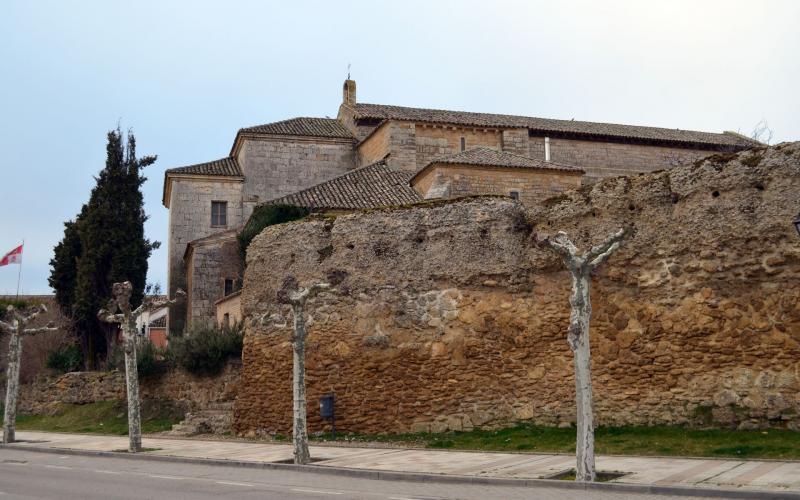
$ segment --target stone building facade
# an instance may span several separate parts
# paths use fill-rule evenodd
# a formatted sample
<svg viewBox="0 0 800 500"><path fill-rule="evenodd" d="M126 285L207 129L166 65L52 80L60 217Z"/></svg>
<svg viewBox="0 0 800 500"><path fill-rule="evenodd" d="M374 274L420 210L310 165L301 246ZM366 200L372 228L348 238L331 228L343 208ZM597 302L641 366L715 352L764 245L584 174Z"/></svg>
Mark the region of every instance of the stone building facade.
<svg viewBox="0 0 800 500"><path fill-rule="evenodd" d="M735 133L713 133L494 114L426 109L362 103L357 102L355 81L346 80L337 118L297 118L240 129L227 157L205 163L170 169L165 174L163 204L169 209L168 292L187 287L190 274L194 273L193 287L197 288L200 273L207 279L202 296L190 291L187 306L174 308L168 320L170 332L183 331L188 321L213 321L213 304L224 296L226 290L218 287L222 277L188 270L192 263L185 261L187 245L199 239L241 228L258 204L290 199L294 195L315 187L313 199L343 200L348 207L381 206L399 197L387 194L387 190L400 190L402 200L430 198L437 192L454 196L492 194L518 197L525 204L579 185L575 172L582 171L580 183L587 184L603 178L663 169L716 152L734 152L758 144ZM453 157L477 149L503 153L510 164L477 165L469 162L454 166ZM417 173L422 180L415 195L409 195L410 181ZM433 179L425 180L431 170L440 181L432 192ZM310 204L310 209L329 209L327 200L322 205ZM376 164L382 165L352 176L353 172ZM351 191L330 194L322 191L346 188ZM353 181L361 177L370 179L356 187ZM519 156L532 160L521 167ZM405 184L396 181L405 174ZM557 165L568 166L571 174ZM449 182L449 191L440 185Z"/></svg>

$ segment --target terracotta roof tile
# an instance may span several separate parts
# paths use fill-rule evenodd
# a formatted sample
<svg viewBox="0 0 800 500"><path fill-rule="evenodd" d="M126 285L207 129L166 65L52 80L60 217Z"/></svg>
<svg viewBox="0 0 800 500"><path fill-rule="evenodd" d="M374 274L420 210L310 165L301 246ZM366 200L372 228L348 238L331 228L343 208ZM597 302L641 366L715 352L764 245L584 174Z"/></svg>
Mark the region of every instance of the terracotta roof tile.
<svg viewBox="0 0 800 500"><path fill-rule="evenodd" d="M153 320L149 323L149 327L154 328L164 328L166 327L166 323L167 317L163 316L154 320Z"/></svg>
<svg viewBox="0 0 800 500"><path fill-rule="evenodd" d="M573 171L577 173L584 172L580 167L564 164L544 161L510 153L497 151L493 149L484 147L477 147L457 154L433 159L425 168L430 165L443 163L448 164L460 164L520 168L541 169L550 170Z"/></svg>
<svg viewBox="0 0 800 500"><path fill-rule="evenodd" d="M165 174L181 174L198 175L221 176L242 176L242 173L235 159L228 157L218 160L166 170Z"/></svg>
<svg viewBox="0 0 800 500"><path fill-rule="evenodd" d="M665 143L718 146L740 149L761 145L757 142L735 133L714 133L653 127L542 118L497 114L417 108L362 103L358 103L353 107L356 119L384 119L484 127L509 128L525 128L543 133L558 133L585 136L647 140Z"/></svg>
<svg viewBox="0 0 800 500"><path fill-rule="evenodd" d="M393 170L383 161L353 170L331 180L268 202L272 204L286 204L305 207L312 209L363 209L406 204L421 201L421 197L408 183L413 173Z"/></svg>
<svg viewBox="0 0 800 500"><path fill-rule="evenodd" d="M354 139L354 137L350 131L336 119L323 118L300 117L277 122L240 129L239 132L265 134L320 137Z"/></svg>

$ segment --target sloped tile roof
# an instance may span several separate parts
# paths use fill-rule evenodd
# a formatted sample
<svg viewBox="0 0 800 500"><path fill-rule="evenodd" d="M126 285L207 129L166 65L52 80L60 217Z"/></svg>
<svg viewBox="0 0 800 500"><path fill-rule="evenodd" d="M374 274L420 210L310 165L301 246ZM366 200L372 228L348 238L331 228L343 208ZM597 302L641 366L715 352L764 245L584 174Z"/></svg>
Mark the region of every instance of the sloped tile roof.
<svg viewBox="0 0 800 500"><path fill-rule="evenodd" d="M584 172L581 168L576 166L534 159L519 155L506 152L497 151L493 149L484 147L477 147L457 154L434 159L426 166L436 164L461 164L487 166L539 169L550 170L573 171L577 173Z"/></svg>
<svg viewBox="0 0 800 500"><path fill-rule="evenodd" d="M336 119L326 118L300 117L277 122L240 129L240 132L251 133L282 135L336 138L355 139L350 131Z"/></svg>
<svg viewBox="0 0 800 500"><path fill-rule="evenodd" d="M229 157L218 160L166 170L166 175L173 174L207 175L212 176L241 176L243 175L237 163L234 158Z"/></svg>
<svg viewBox="0 0 800 500"><path fill-rule="evenodd" d="M421 201L421 197L408 183L413 173L393 170L382 161L346 173L329 181L321 183L306 189L268 202L272 204L286 204L315 209L343 209L347 210L373 208L407 204Z"/></svg>
<svg viewBox="0 0 800 500"><path fill-rule="evenodd" d="M497 114L417 108L364 103L358 103L353 107L355 119L373 119L411 121L469 126L507 128L523 128L544 133L558 133L597 137L646 140L667 143L675 143L742 148L757 146L761 144L738 134L730 133L714 133L653 127L542 118Z"/></svg>
<svg viewBox="0 0 800 500"><path fill-rule="evenodd" d="M166 323L167 317L163 316L154 320L153 320L149 323L149 327L154 328L164 328L166 327Z"/></svg>

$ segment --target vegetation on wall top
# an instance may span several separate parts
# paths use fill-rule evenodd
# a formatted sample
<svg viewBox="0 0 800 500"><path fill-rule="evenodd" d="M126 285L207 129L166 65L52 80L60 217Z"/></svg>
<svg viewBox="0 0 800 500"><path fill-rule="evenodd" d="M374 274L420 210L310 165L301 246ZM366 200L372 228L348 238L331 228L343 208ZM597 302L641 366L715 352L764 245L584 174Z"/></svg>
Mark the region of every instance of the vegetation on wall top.
<svg viewBox="0 0 800 500"><path fill-rule="evenodd" d="M306 217L310 212L308 209L291 205L279 204L272 205L261 205L256 207L249 219L237 237L239 244L240 253L243 262L245 261L246 251L252 240L265 228L272 225L293 221Z"/></svg>

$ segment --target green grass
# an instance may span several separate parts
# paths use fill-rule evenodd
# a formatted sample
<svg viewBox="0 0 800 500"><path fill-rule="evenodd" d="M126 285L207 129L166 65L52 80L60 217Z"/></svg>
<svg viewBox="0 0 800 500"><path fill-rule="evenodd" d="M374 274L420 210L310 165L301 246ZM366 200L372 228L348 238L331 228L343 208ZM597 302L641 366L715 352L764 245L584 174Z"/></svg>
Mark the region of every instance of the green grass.
<svg viewBox="0 0 800 500"><path fill-rule="evenodd" d="M755 458L800 459L800 432L782 430L744 431L719 429L701 430L676 427L659 426L655 427L603 427L596 429L596 452L601 454ZM343 437L348 441L381 442L419 446L437 449L575 453L575 429L546 427L521 424L516 426L497 430L475 430L467 432L451 432L440 434L356 435ZM323 436L319 440L330 439Z"/></svg>
<svg viewBox="0 0 800 500"><path fill-rule="evenodd" d="M61 404L54 415L21 415L17 417L17 430L26 430L123 435L127 435L128 431L127 420L127 412L124 404L116 401L104 401L84 405L66 404ZM150 433L168 430L181 420L181 415L173 409L168 407L153 407L142 412L142 433Z"/></svg>

